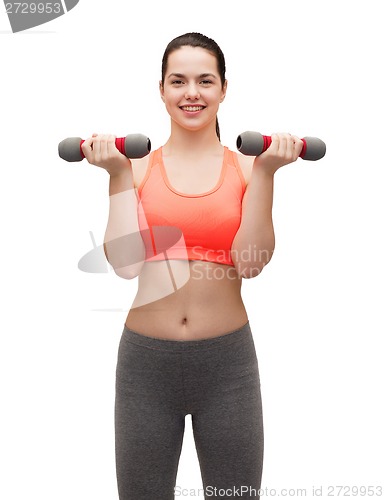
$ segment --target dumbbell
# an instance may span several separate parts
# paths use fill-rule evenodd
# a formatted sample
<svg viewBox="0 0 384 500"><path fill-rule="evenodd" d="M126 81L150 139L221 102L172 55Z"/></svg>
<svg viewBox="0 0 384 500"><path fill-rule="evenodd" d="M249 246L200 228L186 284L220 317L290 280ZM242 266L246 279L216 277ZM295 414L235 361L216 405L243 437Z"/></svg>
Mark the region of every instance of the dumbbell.
<svg viewBox="0 0 384 500"><path fill-rule="evenodd" d="M115 143L118 150L124 155L131 159L142 158L151 152L151 142L149 138L142 134L130 134L123 138L116 138ZM71 137L65 139L59 143L58 148L59 156L66 161L73 162L82 161L85 157L81 148L81 146L84 140L78 137Z"/></svg>
<svg viewBox="0 0 384 500"><path fill-rule="evenodd" d="M238 136L236 144L239 151L245 155L255 156L259 155L268 149L272 141L271 136L265 136L257 132L247 131ZM326 145L321 139L314 137L305 137L301 139L303 142L303 147L300 156L303 159L312 161L321 159L326 154Z"/></svg>

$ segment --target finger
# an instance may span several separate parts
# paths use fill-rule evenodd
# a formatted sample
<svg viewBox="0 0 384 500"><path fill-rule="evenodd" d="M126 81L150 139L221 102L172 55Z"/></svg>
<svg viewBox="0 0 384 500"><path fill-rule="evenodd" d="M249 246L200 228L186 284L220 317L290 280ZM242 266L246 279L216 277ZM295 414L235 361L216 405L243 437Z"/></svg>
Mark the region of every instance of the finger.
<svg viewBox="0 0 384 500"><path fill-rule="evenodd" d="M296 136L292 136L294 140L294 154L296 159L300 156L304 143L300 138Z"/></svg>
<svg viewBox="0 0 384 500"><path fill-rule="evenodd" d="M81 145L81 148L86 159L89 159L92 154L93 149L92 151L93 138L92 137L85 140L84 141Z"/></svg>
<svg viewBox="0 0 384 500"><path fill-rule="evenodd" d="M110 135L111 134L104 134L101 136L100 143L100 154L102 159L104 160L108 159L108 143Z"/></svg>
<svg viewBox="0 0 384 500"><path fill-rule="evenodd" d="M112 156L112 155L116 154L116 150L117 150L115 142L116 136L114 135L109 135L107 141L107 150L108 156Z"/></svg>
<svg viewBox="0 0 384 500"><path fill-rule="evenodd" d="M279 134L275 133L271 134L271 144L268 149L273 153L275 154L278 152L280 140Z"/></svg>
<svg viewBox="0 0 384 500"><path fill-rule="evenodd" d="M280 138L279 153L281 156L285 156L287 152L287 142L288 142L287 138L287 134L280 134Z"/></svg>
<svg viewBox="0 0 384 500"><path fill-rule="evenodd" d="M94 151L95 153L95 158L99 161L103 159L105 155L106 151L106 137L109 137L105 134L99 134L95 139Z"/></svg>
<svg viewBox="0 0 384 500"><path fill-rule="evenodd" d="M279 156L284 157L285 157L289 148L290 134L284 133L280 133L278 134L279 138L279 147L277 152Z"/></svg>
<svg viewBox="0 0 384 500"><path fill-rule="evenodd" d="M288 158L293 159L295 154L295 140L293 135L291 134L286 134L287 138L287 146L286 153L288 157Z"/></svg>
<svg viewBox="0 0 384 500"><path fill-rule="evenodd" d="M288 158L292 159L297 159L296 152L296 140L300 140L299 138L291 134L287 134L287 151L286 151Z"/></svg>

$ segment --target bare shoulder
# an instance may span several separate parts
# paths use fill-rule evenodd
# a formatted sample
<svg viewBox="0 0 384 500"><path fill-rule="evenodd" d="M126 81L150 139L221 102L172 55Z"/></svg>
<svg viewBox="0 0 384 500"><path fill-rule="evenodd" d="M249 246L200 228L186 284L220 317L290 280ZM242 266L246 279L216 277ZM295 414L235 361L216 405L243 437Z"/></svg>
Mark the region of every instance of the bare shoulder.
<svg viewBox="0 0 384 500"><path fill-rule="evenodd" d="M255 158L254 156L250 156L244 155L240 153L236 153L238 160L239 164L241 168L245 179L246 185L248 185L251 176L252 170L253 165Z"/></svg>
<svg viewBox="0 0 384 500"><path fill-rule="evenodd" d="M134 187L137 188L139 187L145 176L147 170L149 158L149 154L143 158L137 159L131 159L132 169L133 179L134 183Z"/></svg>

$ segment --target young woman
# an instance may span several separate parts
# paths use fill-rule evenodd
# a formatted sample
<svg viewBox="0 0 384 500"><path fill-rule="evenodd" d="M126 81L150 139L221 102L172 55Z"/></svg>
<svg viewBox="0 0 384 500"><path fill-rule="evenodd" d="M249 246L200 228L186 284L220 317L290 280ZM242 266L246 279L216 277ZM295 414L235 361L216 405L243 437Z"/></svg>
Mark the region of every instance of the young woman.
<svg viewBox="0 0 384 500"><path fill-rule="evenodd" d="M129 160L115 148L115 136L94 134L81 146L88 161L107 170L110 175L110 209L104 244L106 256L118 275L127 279L138 277L138 291L125 322L119 347L116 375L115 423L117 480L120 500L172 500L175 494L177 470L182 446L186 414L191 414L195 443L202 476L205 498L259 498L263 460L263 422L258 363L251 329L241 295L241 279L256 277L271 258L274 248L274 234L272 218L273 178L279 167L297 160L303 144L298 137L288 134L273 134L271 147L259 157L246 157L231 151L221 144L217 116L218 109L226 94L225 61L222 51L213 40L197 33L187 33L171 41L164 52L160 94L171 120L171 132L167 143L141 160Z"/></svg>

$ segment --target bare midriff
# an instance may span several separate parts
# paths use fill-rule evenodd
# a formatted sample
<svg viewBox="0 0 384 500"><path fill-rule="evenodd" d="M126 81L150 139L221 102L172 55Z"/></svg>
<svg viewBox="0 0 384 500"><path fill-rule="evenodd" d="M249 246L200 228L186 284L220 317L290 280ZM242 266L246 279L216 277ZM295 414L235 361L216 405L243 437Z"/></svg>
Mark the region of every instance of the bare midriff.
<svg viewBox="0 0 384 500"><path fill-rule="evenodd" d="M241 295L241 285L242 279L238 275L234 266L204 261L173 260L167 261L145 262L138 278L138 291L127 317L125 323L128 328L140 334L151 337L172 340L199 340L224 335L233 331L245 325L248 319Z"/></svg>

